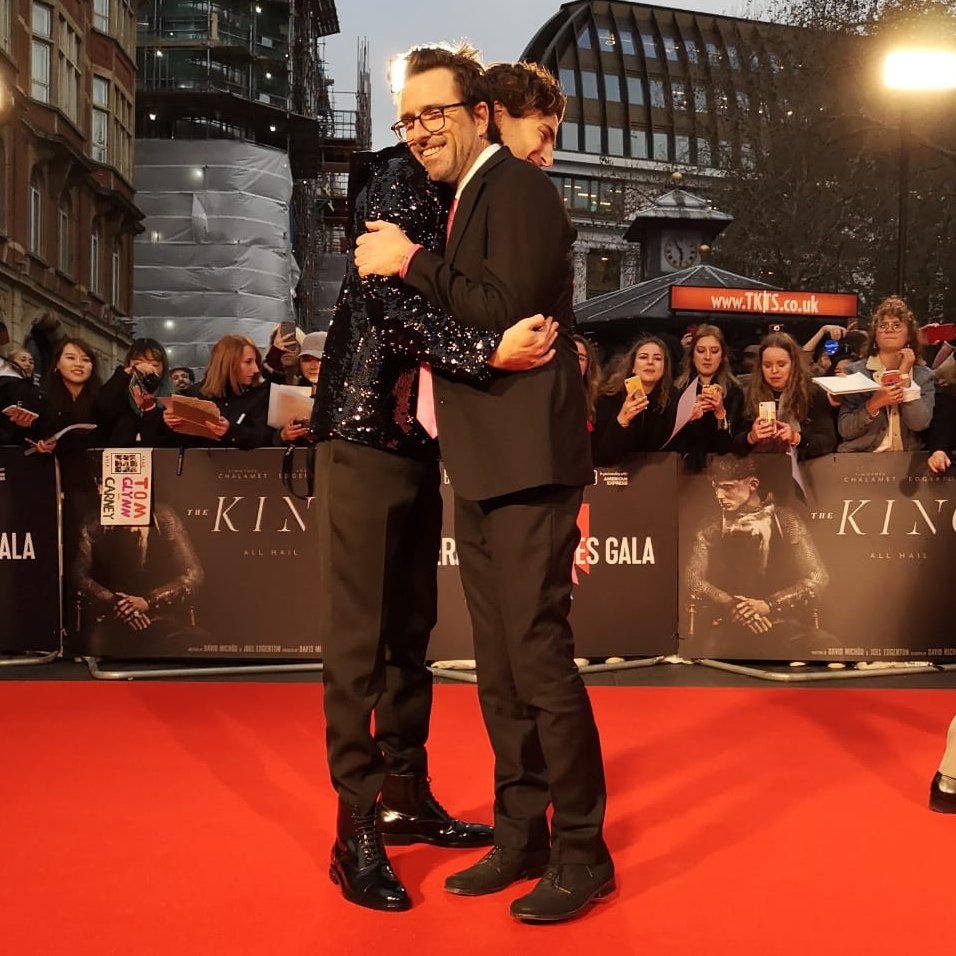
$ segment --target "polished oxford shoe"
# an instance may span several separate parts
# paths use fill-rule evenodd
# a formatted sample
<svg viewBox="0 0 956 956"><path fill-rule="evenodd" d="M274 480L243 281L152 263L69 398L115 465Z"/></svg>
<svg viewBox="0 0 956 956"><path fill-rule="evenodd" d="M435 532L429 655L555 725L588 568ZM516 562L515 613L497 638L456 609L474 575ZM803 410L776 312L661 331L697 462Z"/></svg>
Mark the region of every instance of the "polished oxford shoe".
<svg viewBox="0 0 956 956"><path fill-rule="evenodd" d="M530 893L513 901L510 907L510 913L515 919L531 922L555 922L570 919L580 914L593 903L607 900L616 888L613 863L609 862L594 864L567 863L549 866L543 877Z"/></svg>
<svg viewBox="0 0 956 956"><path fill-rule="evenodd" d="M428 777L420 774L386 774L377 811L378 829L386 845L403 845L422 843L451 848L467 848L493 845L493 828L483 824L463 822L452 817L433 795Z"/></svg>
<svg viewBox="0 0 956 956"><path fill-rule="evenodd" d="M332 849L329 875L332 882L339 886L344 897L351 902L371 909L397 911L408 910L411 905L406 889L393 872L380 837L376 829L375 813L363 815L358 808L339 802L336 841Z"/></svg>
<svg viewBox="0 0 956 956"><path fill-rule="evenodd" d="M938 771L934 776L930 789L929 808L934 811L944 813L956 813L956 793L941 789L941 782L945 779L950 786L956 791L956 779L949 777L944 778Z"/></svg>
<svg viewBox="0 0 956 956"><path fill-rule="evenodd" d="M539 878L547 867L548 851L537 853L497 846L470 867L447 877L444 884L445 890L454 894L468 896L478 896L499 892L518 880Z"/></svg>

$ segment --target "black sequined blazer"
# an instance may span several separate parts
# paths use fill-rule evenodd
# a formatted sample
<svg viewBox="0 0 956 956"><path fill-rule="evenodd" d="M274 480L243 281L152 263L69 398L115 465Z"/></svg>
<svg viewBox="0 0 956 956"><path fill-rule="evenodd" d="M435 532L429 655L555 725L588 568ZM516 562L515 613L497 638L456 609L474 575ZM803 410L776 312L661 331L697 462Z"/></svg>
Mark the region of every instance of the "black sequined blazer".
<svg viewBox="0 0 956 956"><path fill-rule="evenodd" d="M453 378L485 379L494 373L486 363L500 340L500 333L464 327L430 305L423 296L397 279L374 276L360 278L351 255L326 341L313 412L312 429L320 438L336 437L422 460L438 458L438 442L429 438L415 418L419 365L428 361L434 371ZM386 220L399 225L410 239L439 254L443 251L448 204L446 192L428 180L423 169L403 144L374 153L359 154L354 160L349 189L353 197L350 236L352 246L368 220Z"/></svg>

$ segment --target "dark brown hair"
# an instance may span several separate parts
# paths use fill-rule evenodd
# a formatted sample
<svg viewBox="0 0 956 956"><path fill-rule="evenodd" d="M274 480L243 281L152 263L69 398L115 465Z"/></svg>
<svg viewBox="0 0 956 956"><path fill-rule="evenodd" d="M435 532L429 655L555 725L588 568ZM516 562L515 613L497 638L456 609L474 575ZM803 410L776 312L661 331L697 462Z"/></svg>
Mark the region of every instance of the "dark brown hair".
<svg viewBox="0 0 956 956"><path fill-rule="evenodd" d="M455 49L439 46L423 46L411 48L405 56L405 79L436 69L447 69L452 73L458 94L471 113L478 103L487 103L489 119L488 138L490 142L500 142L500 137L493 121L493 110L488 81L476 49L463 42Z"/></svg>
<svg viewBox="0 0 956 956"><path fill-rule="evenodd" d="M592 342L582 335L575 333L570 336L574 342L583 346L587 357L587 366L582 375L586 396L588 420L593 424L596 419L596 400L600 390L601 369L596 349Z"/></svg>
<svg viewBox="0 0 956 956"><path fill-rule="evenodd" d="M664 366L663 376L656 386L657 392L656 399L657 411L665 411L670 401L673 379L670 351L662 339L655 336L642 336L624 353L618 356L614 361L601 391L605 394L615 394L625 391L624 380L634 374L633 369L635 358L640 349L648 344L654 344L659 347L663 354Z"/></svg>
<svg viewBox="0 0 956 956"><path fill-rule="evenodd" d="M496 63L487 68L486 75L492 100L501 103L512 117L520 118L532 113L540 113L546 116L555 115L560 122L565 112L567 101L558 81L550 71L536 63L519 62L514 64Z"/></svg>
<svg viewBox="0 0 956 956"><path fill-rule="evenodd" d="M696 345L703 337L714 337L721 346L721 362L712 380L721 386L725 394L732 385L738 385L737 381L730 368L729 351L723 332L718 326L709 324L700 324L696 328L684 357L680 374L675 382L676 388L684 389L697 374L693 359Z"/></svg>

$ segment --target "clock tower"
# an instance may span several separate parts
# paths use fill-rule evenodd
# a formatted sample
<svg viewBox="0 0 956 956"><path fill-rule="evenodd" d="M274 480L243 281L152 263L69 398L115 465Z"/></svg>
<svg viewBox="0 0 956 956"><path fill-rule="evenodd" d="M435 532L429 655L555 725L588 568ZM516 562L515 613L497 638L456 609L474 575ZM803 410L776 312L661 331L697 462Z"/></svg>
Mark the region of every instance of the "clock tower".
<svg viewBox="0 0 956 956"><path fill-rule="evenodd" d="M706 200L679 187L682 181L681 173L675 173L672 178L675 188L658 197L653 203L637 211L624 237L627 241L642 243L642 281L689 269L701 263L701 246L710 243L733 220L732 216L712 208Z"/></svg>

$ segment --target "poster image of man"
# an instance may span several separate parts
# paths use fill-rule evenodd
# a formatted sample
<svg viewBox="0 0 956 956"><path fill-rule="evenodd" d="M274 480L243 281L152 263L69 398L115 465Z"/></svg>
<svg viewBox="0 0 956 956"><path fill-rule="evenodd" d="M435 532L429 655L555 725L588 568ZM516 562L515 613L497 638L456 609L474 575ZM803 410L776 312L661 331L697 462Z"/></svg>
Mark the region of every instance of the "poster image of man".
<svg viewBox="0 0 956 956"><path fill-rule="evenodd" d="M182 521L170 506L157 502L147 527L101 526L98 513L91 514L81 528L73 570L76 597L77 625L84 653L91 656L142 657L175 655L201 639L202 632L196 625L196 593L203 583L204 573Z"/></svg>
<svg viewBox="0 0 956 956"><path fill-rule="evenodd" d="M682 655L690 658L799 659L830 639L820 626L818 602L830 578L804 519L794 508L776 503L773 494L761 495L761 482L754 457L715 456L706 473L718 512L697 523L684 564L683 599Z"/></svg>

